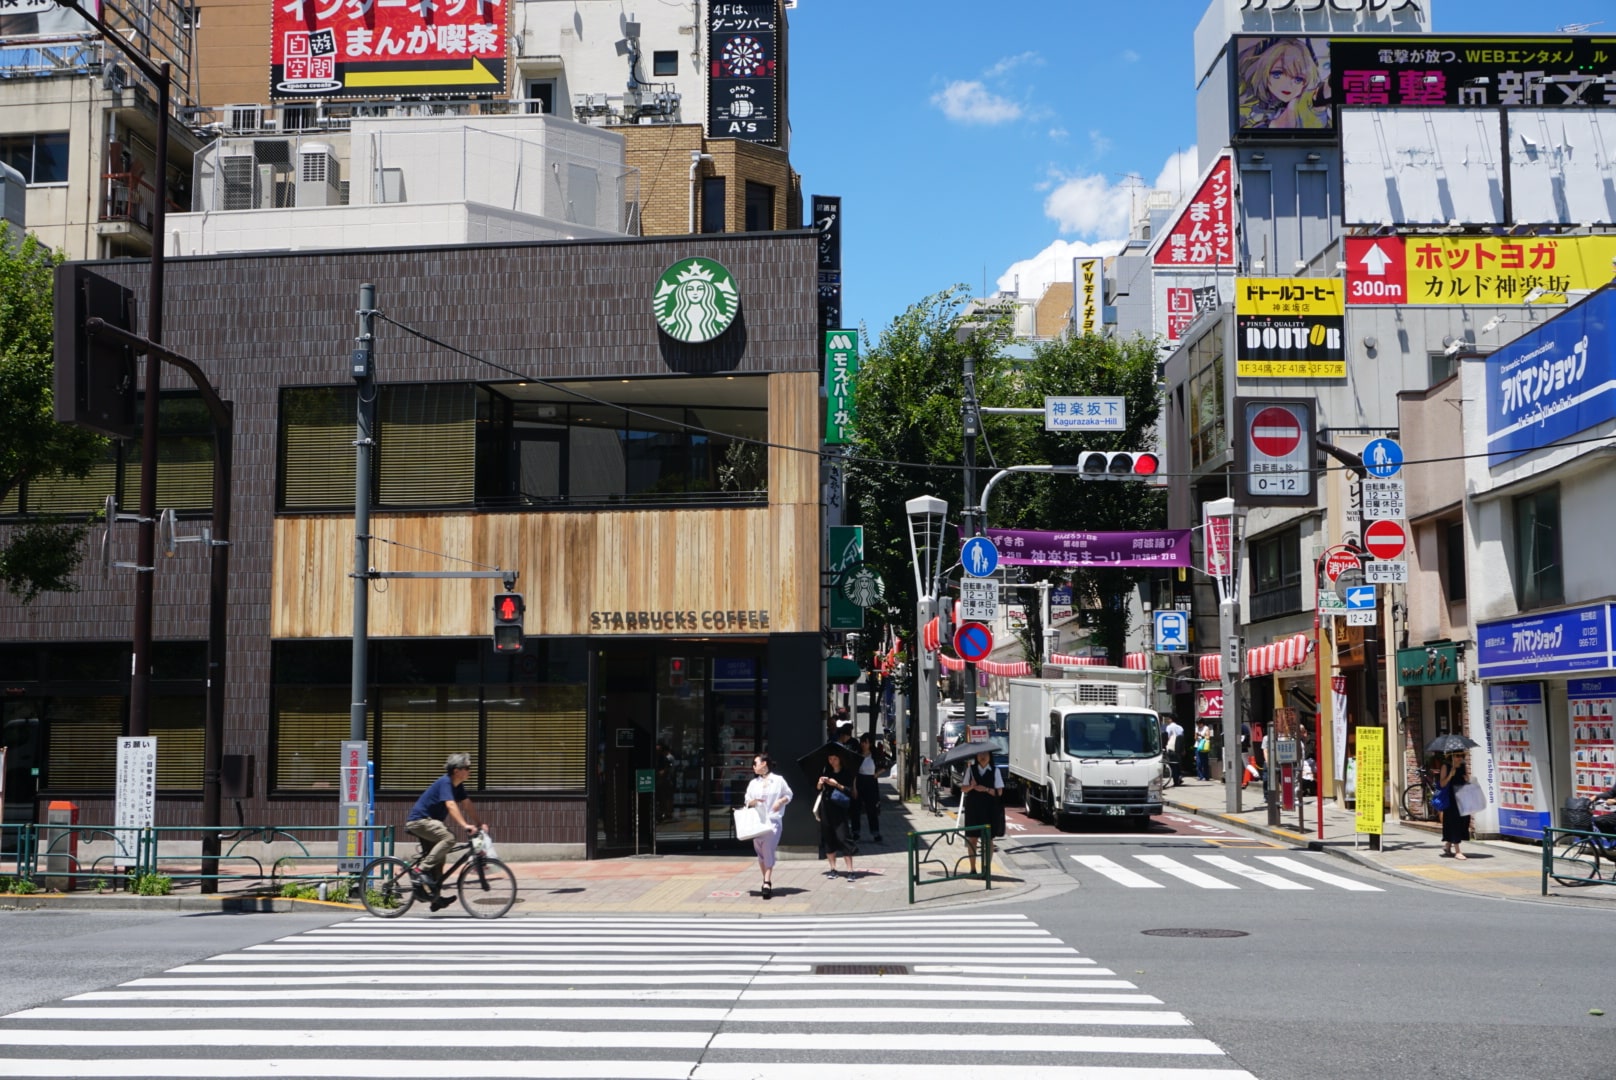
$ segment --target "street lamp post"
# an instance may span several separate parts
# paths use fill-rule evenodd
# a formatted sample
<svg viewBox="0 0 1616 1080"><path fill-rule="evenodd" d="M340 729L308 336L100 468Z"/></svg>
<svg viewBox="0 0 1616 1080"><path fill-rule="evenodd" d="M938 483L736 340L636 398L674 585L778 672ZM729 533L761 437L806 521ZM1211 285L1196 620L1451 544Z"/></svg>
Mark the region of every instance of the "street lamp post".
<svg viewBox="0 0 1616 1080"><path fill-rule="evenodd" d="M937 700L935 661L929 656L924 643L925 627L935 614L942 566L943 534L946 523L947 503L938 497L927 495L908 500L905 505L917 601L914 675L916 684L914 703L915 729L905 741L909 760L904 762L901 772L907 784L914 773L913 766L918 760L920 733L936 722Z"/></svg>
<svg viewBox="0 0 1616 1080"><path fill-rule="evenodd" d="M1241 559L1245 508L1236 506L1234 498L1227 497L1202 504L1206 524L1207 568L1216 581L1219 593L1219 633L1223 711L1224 778L1226 793L1226 812L1237 815L1241 810L1240 780L1246 766L1240 752L1240 712L1238 670L1241 659L1238 573Z"/></svg>

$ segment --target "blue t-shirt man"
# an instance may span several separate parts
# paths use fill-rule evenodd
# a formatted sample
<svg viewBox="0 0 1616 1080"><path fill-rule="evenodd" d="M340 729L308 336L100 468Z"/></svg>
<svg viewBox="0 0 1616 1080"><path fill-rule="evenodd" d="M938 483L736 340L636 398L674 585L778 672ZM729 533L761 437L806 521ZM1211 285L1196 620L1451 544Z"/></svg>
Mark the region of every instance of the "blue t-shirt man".
<svg viewBox="0 0 1616 1080"><path fill-rule="evenodd" d="M468 754L458 753L449 756L445 765L445 773L424 791L406 818L405 830L419 839L426 852L421 863L427 894L435 893L447 855L454 843L454 836L446 823L452 819L454 825L471 832L482 826L464 786L470 774L470 759ZM448 902L435 897L432 901L433 910L437 910Z"/></svg>

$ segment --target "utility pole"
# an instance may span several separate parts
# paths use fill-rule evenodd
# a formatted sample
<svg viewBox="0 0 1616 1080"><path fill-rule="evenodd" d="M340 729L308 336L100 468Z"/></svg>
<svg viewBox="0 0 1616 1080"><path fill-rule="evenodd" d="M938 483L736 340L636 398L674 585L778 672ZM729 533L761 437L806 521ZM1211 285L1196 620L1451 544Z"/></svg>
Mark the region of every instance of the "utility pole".
<svg viewBox="0 0 1616 1080"><path fill-rule="evenodd" d="M980 418L975 387L975 358L967 354L963 361L963 470L964 500L961 513L963 542L978 535L979 523L975 486L976 454L976 440L980 433ZM975 725L977 717L977 665L968 661L964 670L964 716L967 734Z"/></svg>
<svg viewBox="0 0 1616 1080"><path fill-rule="evenodd" d="M356 476L355 516L350 741L366 740L368 673L367 669L369 572L369 540L374 419L377 391L374 368L374 329L375 285L361 284L358 310L359 332L351 359L351 373L357 389Z"/></svg>

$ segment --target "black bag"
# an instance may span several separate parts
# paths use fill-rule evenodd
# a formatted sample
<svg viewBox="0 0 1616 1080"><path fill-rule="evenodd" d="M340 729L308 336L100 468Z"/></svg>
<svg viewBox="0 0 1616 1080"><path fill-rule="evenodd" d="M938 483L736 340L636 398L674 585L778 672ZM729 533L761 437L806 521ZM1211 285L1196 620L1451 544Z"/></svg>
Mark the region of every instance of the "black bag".
<svg viewBox="0 0 1616 1080"><path fill-rule="evenodd" d="M1574 796L1566 798L1561 814L1561 828L1588 831L1592 829L1592 799Z"/></svg>

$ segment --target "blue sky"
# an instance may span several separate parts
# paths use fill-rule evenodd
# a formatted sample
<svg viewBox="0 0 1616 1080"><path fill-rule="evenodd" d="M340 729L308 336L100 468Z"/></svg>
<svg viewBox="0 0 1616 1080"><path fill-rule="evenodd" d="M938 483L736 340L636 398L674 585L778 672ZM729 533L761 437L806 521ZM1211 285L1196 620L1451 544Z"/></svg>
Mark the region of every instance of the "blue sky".
<svg viewBox="0 0 1616 1080"><path fill-rule="evenodd" d="M840 195L844 201L844 325L864 323L873 337L908 306L930 293L963 282L976 294L1011 286L1019 274L1023 293L1036 296L1054 273L1069 279L1071 258L1097 246L1108 255L1124 235L1130 183L1195 182L1192 36L1206 0L801 0L790 16L792 162L803 177L804 194ZM1589 33L1616 35L1616 11L1607 0L1429 0L1437 33L1552 32L1561 25L1607 20Z"/></svg>

